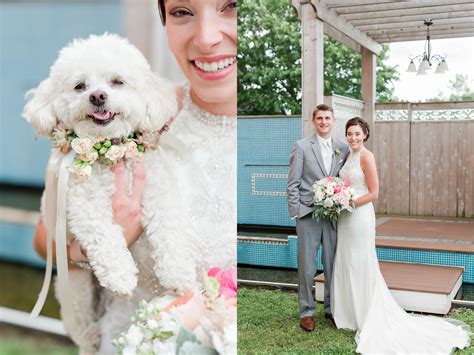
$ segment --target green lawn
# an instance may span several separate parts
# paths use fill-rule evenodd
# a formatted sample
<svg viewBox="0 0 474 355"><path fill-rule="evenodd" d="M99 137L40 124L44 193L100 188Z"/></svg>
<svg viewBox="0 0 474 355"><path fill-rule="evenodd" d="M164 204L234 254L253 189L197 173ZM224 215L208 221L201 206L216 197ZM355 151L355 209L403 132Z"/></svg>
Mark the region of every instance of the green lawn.
<svg viewBox="0 0 474 355"><path fill-rule="evenodd" d="M304 332L299 325L297 293L274 290L253 289L240 287L238 295L238 346L239 354L264 354L273 353L312 354L316 352L320 354L354 354L356 346L353 332L338 330L327 320L323 316L323 305L317 304L316 329L311 333ZM460 308L450 312L449 317L461 320L470 325L474 330L474 311L466 308ZM474 343L468 348L454 354L474 354Z"/></svg>
<svg viewBox="0 0 474 355"><path fill-rule="evenodd" d="M5 355L78 355L78 348L68 339L63 337L53 336L45 333L19 328L13 326L1 325L0 328L0 354Z"/></svg>

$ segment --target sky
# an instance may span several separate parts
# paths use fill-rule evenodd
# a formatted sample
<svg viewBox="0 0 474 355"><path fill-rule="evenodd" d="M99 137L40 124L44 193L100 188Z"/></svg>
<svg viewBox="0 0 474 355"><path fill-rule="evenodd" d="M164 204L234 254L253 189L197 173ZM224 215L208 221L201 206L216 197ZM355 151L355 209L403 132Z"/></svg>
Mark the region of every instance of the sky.
<svg viewBox="0 0 474 355"><path fill-rule="evenodd" d="M390 43L389 57L385 62L391 66L397 66L400 76L400 81L395 83L395 90L394 94L400 99L412 102L425 101L438 95L439 91L446 92L450 80L454 79L456 74L467 74L470 80L470 86L474 91L474 37L466 37L468 38L440 39L431 41L432 50L432 54L447 55L446 61L448 65L449 71L443 74L435 74L433 69L430 74L422 76L417 76L416 73L405 73L409 63L409 58L423 53L425 41L401 42Z"/></svg>

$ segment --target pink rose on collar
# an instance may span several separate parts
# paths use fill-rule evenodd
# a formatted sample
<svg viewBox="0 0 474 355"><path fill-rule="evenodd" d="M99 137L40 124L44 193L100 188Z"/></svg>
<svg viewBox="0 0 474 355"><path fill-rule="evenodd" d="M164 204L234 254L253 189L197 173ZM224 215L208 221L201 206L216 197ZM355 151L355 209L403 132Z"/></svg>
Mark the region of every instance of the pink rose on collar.
<svg viewBox="0 0 474 355"><path fill-rule="evenodd" d="M226 299L237 298L237 273L235 268L231 268L224 270L220 268L215 267L208 270L208 276L213 277L217 280L220 286L219 293Z"/></svg>

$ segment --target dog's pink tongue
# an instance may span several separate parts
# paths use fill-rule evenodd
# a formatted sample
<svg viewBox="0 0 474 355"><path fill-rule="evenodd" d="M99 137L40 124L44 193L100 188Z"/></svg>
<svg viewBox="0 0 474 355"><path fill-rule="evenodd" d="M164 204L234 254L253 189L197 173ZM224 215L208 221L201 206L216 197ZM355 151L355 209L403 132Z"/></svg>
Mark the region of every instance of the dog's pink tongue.
<svg viewBox="0 0 474 355"><path fill-rule="evenodd" d="M97 111L92 113L93 117L98 120L108 120L110 118L111 114L111 112L109 111Z"/></svg>

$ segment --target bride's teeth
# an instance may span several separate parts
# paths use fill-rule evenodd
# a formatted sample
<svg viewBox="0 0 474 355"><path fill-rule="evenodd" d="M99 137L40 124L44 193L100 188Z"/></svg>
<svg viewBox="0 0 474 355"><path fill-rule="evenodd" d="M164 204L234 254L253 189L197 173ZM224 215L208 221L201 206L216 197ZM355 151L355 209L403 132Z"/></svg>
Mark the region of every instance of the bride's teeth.
<svg viewBox="0 0 474 355"><path fill-rule="evenodd" d="M200 69L206 72L215 72L223 69L227 67L235 62L235 58L228 58L226 59L210 63L206 62L194 61L195 65Z"/></svg>

